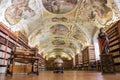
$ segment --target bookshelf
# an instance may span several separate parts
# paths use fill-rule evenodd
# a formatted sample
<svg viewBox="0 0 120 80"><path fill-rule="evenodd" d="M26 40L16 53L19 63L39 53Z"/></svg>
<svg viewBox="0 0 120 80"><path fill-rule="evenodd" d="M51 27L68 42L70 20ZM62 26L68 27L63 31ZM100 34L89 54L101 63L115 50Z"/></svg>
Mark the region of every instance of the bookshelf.
<svg viewBox="0 0 120 80"><path fill-rule="evenodd" d="M75 57L75 62L76 66L75 66L77 70L81 69L82 67L83 62L82 59L83 61L82 56L82 52L81 54L77 54Z"/></svg>
<svg viewBox="0 0 120 80"><path fill-rule="evenodd" d="M118 72L120 72L120 20L118 21L108 29L106 31L109 37L109 42L110 40L109 44L110 54L112 54L114 63L115 70Z"/></svg>
<svg viewBox="0 0 120 80"><path fill-rule="evenodd" d="M13 33L17 36L19 43L19 44L23 45L25 48L29 48L28 45L28 40L27 36L25 36L22 32L18 31L17 31Z"/></svg>
<svg viewBox="0 0 120 80"><path fill-rule="evenodd" d="M41 70L45 70L46 66L45 68L45 59L39 54L38 53L39 61L39 69Z"/></svg>
<svg viewBox="0 0 120 80"><path fill-rule="evenodd" d="M96 69L96 64L95 53L94 46L87 46L86 48L82 50L82 54L83 62L83 66L84 70L92 70Z"/></svg>
<svg viewBox="0 0 120 80"><path fill-rule="evenodd" d="M5 73L7 64L7 62L11 54L11 51L13 47L19 47L27 49L30 49L30 47L29 47L27 42L25 42L29 40L25 40L28 38L26 38L24 36L22 41L17 35L14 34L16 33L14 33L7 28L7 26L6 26L2 23L0 21L0 73Z"/></svg>
<svg viewBox="0 0 120 80"><path fill-rule="evenodd" d="M19 65L15 65L17 66L16 69L19 72L18 66L20 68L19 64L20 66L21 65L22 70L26 70L22 68L26 68L26 65L27 64L28 66L27 67L30 66L31 66L31 63L30 65L26 63L24 62L24 57L29 63L31 62L29 62L30 58L32 59L30 56L38 56L39 58L39 59L34 59L32 60L37 62L37 60L38 60L39 65L37 66L41 65L42 67L45 66L44 63L44 58L43 60L42 56L39 56L37 50L38 52L37 48L31 48L28 44L28 40L27 36L26 36L21 32L20 31L14 32L10 31L4 24L0 22L0 73L5 73L7 68L10 63L11 65L10 61L13 59L10 57L14 56L16 59L17 56L20 60L19 61L17 60L13 62L18 64ZM22 51L20 55L19 53L19 56L22 55L20 56L22 57L18 57L18 54L15 54L13 55L11 52L14 47L18 49L18 50L22 49L24 52L22 53ZM36 55L28 55L27 57L27 54L24 54L24 56L21 54L25 53L28 53L25 51L23 50L28 50L27 51L36 53ZM38 72L37 73L38 75Z"/></svg>

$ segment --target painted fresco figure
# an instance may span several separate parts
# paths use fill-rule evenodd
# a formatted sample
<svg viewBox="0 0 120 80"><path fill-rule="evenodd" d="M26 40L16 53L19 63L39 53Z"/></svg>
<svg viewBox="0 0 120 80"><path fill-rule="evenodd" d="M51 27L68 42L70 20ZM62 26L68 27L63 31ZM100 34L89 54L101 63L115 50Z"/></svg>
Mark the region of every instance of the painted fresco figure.
<svg viewBox="0 0 120 80"><path fill-rule="evenodd" d="M102 45L102 49L100 50L102 50L102 54L108 54L109 52L109 39L107 34L104 30L104 28L100 28L100 32L98 36L101 41Z"/></svg>
<svg viewBox="0 0 120 80"><path fill-rule="evenodd" d="M29 0L13 0L11 1L12 5L6 9L5 14L5 18L8 22L9 24L14 25L18 23L18 21L19 23L22 18L27 19L33 17L35 14L34 10L32 10L29 6Z"/></svg>
<svg viewBox="0 0 120 80"><path fill-rule="evenodd" d="M60 2L57 0L55 0L54 3L54 8L56 13L59 13L60 11Z"/></svg>
<svg viewBox="0 0 120 80"><path fill-rule="evenodd" d="M62 14L70 11L75 8L76 4L77 4L77 0L42 0L43 2L44 7L49 11L53 13L60 14Z"/></svg>
<svg viewBox="0 0 120 80"><path fill-rule="evenodd" d="M48 11L53 12L52 5L52 4L51 0L47 0L46 5L46 9L47 7Z"/></svg>

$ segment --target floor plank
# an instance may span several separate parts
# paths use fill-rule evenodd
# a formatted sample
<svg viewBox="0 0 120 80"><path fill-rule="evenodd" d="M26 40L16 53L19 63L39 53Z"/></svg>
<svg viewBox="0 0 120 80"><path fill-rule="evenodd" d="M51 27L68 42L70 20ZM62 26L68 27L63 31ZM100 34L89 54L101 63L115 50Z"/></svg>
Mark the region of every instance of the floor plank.
<svg viewBox="0 0 120 80"><path fill-rule="evenodd" d="M110 75L106 74L108 75L103 75L99 72L89 72L85 71L87 72L83 71L64 71L63 75L62 73L60 73L56 74L51 71L41 71L39 75L40 76L35 75L31 75L21 74L14 74L13 77L7 76L7 77L2 74L0 76L0 80L120 80L120 74L113 74L115 75L108 74Z"/></svg>

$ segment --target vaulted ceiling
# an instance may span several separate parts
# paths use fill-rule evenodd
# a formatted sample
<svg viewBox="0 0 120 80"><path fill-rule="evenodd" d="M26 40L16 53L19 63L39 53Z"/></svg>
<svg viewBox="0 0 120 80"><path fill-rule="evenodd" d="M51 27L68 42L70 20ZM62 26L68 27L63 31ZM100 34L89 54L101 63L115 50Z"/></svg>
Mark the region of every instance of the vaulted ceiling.
<svg viewBox="0 0 120 80"><path fill-rule="evenodd" d="M15 31L19 30L21 31L28 37L29 41L29 45L33 46L37 46L39 49L39 53L43 54L47 59L50 57L54 57L58 55L63 56L61 57L66 57L69 59L74 58L75 54L80 53L81 49L88 45L93 45L93 38L95 34L96 34L100 27L107 27L111 24L116 21L120 18L120 11L119 13L120 7L120 1L118 0L0 0L0 21L7 25L10 30Z"/></svg>

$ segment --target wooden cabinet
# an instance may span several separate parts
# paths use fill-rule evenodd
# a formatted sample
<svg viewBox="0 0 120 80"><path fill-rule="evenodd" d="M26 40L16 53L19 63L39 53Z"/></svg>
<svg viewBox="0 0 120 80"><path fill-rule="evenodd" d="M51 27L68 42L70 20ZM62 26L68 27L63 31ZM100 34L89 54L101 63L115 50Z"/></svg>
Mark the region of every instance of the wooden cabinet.
<svg viewBox="0 0 120 80"><path fill-rule="evenodd" d="M84 70L92 70L96 68L96 64L95 53L94 46L89 46L85 48L82 52L83 64Z"/></svg>
<svg viewBox="0 0 120 80"><path fill-rule="evenodd" d="M117 72L120 72L120 21L117 21L116 23L107 30L106 31L109 37L109 42L110 40L109 44L110 54L112 54L114 63L115 69Z"/></svg>

